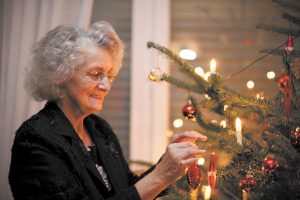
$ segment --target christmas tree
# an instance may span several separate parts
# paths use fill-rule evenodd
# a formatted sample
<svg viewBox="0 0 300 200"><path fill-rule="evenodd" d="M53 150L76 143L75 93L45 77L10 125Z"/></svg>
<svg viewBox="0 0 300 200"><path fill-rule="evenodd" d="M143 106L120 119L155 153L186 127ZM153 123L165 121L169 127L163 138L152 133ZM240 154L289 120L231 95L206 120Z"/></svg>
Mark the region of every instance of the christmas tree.
<svg viewBox="0 0 300 200"><path fill-rule="evenodd" d="M204 144L198 143L199 147L205 149L208 145L219 148L231 155L231 160L227 165L216 169L217 155L212 152L209 167L193 165L188 168L187 177L183 177L170 187L168 196L161 199L257 199L300 199L300 68L299 63L300 51L294 47L294 43L300 35L300 29L295 29L273 25L259 24L258 28L286 35L287 40L274 49L265 49L261 51L263 55L258 61L271 54L282 57L282 68L284 72L276 80L281 92L273 98L267 99L258 97L254 98L239 94L224 85L224 80L231 78L223 79L212 66L210 75L206 78L197 72L192 65L167 48L153 42L147 42L148 48L153 48L170 58L189 78L188 80L182 80L165 73L158 68L152 69L149 75L149 79L156 82L165 81L178 87L188 90L191 94L188 98L188 103L182 108L183 116L198 123L200 132L208 136L209 140ZM296 0L272 0L287 10L281 17L299 28L300 25L300 2ZM215 123L206 121L203 117L202 109L208 109L223 117L227 123L221 127ZM250 121L255 121L255 125L248 129L242 131L240 118ZM236 75L250 67L250 65L231 75Z"/></svg>

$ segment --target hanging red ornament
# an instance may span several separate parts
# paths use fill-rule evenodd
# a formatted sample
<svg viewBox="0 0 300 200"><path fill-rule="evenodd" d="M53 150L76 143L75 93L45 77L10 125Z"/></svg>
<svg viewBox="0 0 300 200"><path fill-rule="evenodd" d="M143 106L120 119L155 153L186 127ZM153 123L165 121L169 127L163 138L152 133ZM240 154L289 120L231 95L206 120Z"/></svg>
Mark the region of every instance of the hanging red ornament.
<svg viewBox="0 0 300 200"><path fill-rule="evenodd" d="M188 104L183 107L182 110L183 115L186 119L190 119L195 120L196 118L196 110L195 106L190 102L192 101L188 101Z"/></svg>
<svg viewBox="0 0 300 200"><path fill-rule="evenodd" d="M292 53L294 49L293 39L291 35L289 35L288 38L285 49L286 54L288 54L288 55Z"/></svg>
<svg viewBox="0 0 300 200"><path fill-rule="evenodd" d="M288 86L289 76L287 74L283 74L279 77L278 81L278 85L283 92L285 91Z"/></svg>
<svg viewBox="0 0 300 200"><path fill-rule="evenodd" d="M278 82L278 84L281 89L281 91L285 94L284 101L284 109L286 117L289 118L289 117L291 113L291 96L292 92L291 88L290 79L288 75L287 74L283 74L279 77Z"/></svg>
<svg viewBox="0 0 300 200"><path fill-rule="evenodd" d="M201 172L199 167L197 163L192 163L194 164L189 165L187 171L187 180L189 185L192 189L196 189L200 184L201 178Z"/></svg>
<svg viewBox="0 0 300 200"><path fill-rule="evenodd" d="M257 185L256 181L251 175L247 175L246 178L247 179L241 179L239 183L239 186L244 190L248 192L252 191L256 186Z"/></svg>
<svg viewBox="0 0 300 200"><path fill-rule="evenodd" d="M212 154L211 152L210 161L208 173L208 183L210 186L213 194L214 190L216 183L216 177L217 161L217 157L214 151Z"/></svg>
<svg viewBox="0 0 300 200"><path fill-rule="evenodd" d="M297 127L291 131L290 137L291 143L291 144L295 147L293 148L300 149L300 127Z"/></svg>
<svg viewBox="0 0 300 200"><path fill-rule="evenodd" d="M279 165L276 159L272 156L269 156L265 158L262 165L262 170L265 171L265 172L270 174L275 172L276 169Z"/></svg>

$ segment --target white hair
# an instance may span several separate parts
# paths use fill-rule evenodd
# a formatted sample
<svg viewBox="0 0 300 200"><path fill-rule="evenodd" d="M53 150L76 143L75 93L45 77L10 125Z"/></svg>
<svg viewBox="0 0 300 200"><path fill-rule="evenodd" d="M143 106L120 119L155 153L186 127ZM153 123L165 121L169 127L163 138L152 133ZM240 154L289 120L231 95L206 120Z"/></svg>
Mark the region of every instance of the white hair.
<svg viewBox="0 0 300 200"><path fill-rule="evenodd" d="M26 71L25 84L25 88L34 99L38 101L49 100L56 100L63 95L62 84L72 77L75 68L84 62L86 51L85 50L89 47L96 45L109 51L113 59L113 73L117 74L121 67L122 63L124 48L123 42L120 39L111 25L106 22L95 22L87 32L77 27L68 25L61 25L51 30L39 41L32 47L29 65Z"/></svg>

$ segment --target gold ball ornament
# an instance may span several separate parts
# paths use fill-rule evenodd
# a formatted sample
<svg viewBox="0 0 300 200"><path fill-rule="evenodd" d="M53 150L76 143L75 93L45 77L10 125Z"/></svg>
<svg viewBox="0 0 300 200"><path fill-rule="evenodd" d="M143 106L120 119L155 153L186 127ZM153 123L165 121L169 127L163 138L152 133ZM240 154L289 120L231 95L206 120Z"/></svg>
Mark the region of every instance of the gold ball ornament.
<svg viewBox="0 0 300 200"><path fill-rule="evenodd" d="M149 80L153 81L158 82L163 80L163 73L160 69L159 67L155 67L157 68L153 68L149 74L148 76Z"/></svg>

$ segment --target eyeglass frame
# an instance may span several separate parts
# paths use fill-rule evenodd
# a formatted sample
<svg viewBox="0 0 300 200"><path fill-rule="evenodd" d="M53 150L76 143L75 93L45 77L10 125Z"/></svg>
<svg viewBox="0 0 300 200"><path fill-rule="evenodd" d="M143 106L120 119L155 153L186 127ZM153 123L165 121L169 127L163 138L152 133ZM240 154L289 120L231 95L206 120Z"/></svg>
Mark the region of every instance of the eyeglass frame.
<svg viewBox="0 0 300 200"><path fill-rule="evenodd" d="M102 72L95 71L95 74L93 74L93 72L84 71L80 70L75 70L77 71L85 73L85 75L91 78L91 80L99 82L102 82L106 76L106 78L107 78L110 84L114 82L118 76L116 75L108 75Z"/></svg>

